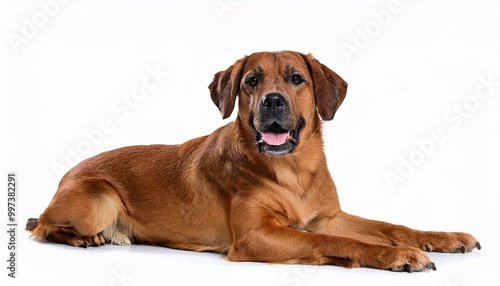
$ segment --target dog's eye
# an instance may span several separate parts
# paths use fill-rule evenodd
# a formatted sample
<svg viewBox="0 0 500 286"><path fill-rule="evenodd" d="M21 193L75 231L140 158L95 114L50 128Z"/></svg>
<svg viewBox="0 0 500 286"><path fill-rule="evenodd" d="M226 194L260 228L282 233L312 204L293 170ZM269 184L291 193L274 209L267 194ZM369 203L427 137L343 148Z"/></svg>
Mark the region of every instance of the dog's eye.
<svg viewBox="0 0 500 286"><path fill-rule="evenodd" d="M298 85L304 82L304 80L301 75L297 74L293 74L291 77L291 82L296 85Z"/></svg>
<svg viewBox="0 0 500 286"><path fill-rule="evenodd" d="M246 84L250 86L251 87L255 87L258 83L258 78L256 76L252 76L250 77L246 80Z"/></svg>

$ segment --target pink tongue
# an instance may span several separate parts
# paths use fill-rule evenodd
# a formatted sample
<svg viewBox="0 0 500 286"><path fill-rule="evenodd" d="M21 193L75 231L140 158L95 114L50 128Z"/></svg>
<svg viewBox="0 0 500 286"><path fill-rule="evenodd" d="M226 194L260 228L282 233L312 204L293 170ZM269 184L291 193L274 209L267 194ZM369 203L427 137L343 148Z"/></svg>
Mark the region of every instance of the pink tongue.
<svg viewBox="0 0 500 286"><path fill-rule="evenodd" d="M268 143L267 144L276 146L281 145L285 143L289 137L289 132L281 133L267 132L263 132L262 134L264 142Z"/></svg>

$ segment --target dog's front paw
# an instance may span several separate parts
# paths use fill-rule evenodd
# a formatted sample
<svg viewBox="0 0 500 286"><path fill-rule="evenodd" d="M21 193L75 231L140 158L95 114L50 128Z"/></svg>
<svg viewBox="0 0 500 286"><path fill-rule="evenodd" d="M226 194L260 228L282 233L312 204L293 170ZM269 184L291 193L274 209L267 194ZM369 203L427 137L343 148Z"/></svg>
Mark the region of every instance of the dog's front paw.
<svg viewBox="0 0 500 286"><path fill-rule="evenodd" d="M428 270L436 270L436 267L434 263L430 261L428 255L419 249L411 247L383 247L376 249L369 255L372 257L366 257L372 261L366 266L400 272L416 272Z"/></svg>
<svg viewBox="0 0 500 286"><path fill-rule="evenodd" d="M455 232L424 232L421 238L421 249L428 252L434 252L457 253L464 253L472 251L474 248L481 249L481 245L473 236L467 233Z"/></svg>

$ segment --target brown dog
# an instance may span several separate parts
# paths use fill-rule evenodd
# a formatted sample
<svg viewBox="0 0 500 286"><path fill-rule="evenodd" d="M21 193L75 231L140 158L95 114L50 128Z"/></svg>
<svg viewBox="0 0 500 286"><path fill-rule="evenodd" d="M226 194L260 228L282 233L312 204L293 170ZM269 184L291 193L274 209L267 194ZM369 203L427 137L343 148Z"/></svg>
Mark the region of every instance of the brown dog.
<svg viewBox="0 0 500 286"><path fill-rule="evenodd" d="M324 155L321 128L322 120L331 120L346 95L347 84L341 77L309 55L288 52L256 53L239 60L227 69L216 74L210 86L211 97L225 119L231 114L238 96L239 111L236 120L206 136L173 146L159 145L126 147L103 153L83 161L64 176L52 201L39 219L30 219L27 228L33 230L34 237L76 246L141 243L159 245L180 249L226 253L229 260L319 264L329 264L347 267L369 267L409 272L436 268L423 251L454 252L468 252L480 245L473 236L464 233L426 232L350 215L341 211L335 186L329 173Z"/></svg>

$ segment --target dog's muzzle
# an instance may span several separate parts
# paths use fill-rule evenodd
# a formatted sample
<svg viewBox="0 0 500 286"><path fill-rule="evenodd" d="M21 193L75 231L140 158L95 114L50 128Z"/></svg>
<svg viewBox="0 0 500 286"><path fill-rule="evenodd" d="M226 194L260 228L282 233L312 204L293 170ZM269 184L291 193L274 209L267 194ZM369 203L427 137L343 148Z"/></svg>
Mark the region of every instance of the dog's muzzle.
<svg viewBox="0 0 500 286"><path fill-rule="evenodd" d="M259 119L258 128L254 128L256 145L260 152L267 155L276 156L284 155L293 152L299 141L299 134L305 123L305 119L296 120L295 126L293 126L290 110L289 102L279 93L271 93L262 97L261 103L259 109Z"/></svg>

